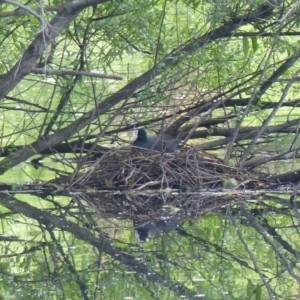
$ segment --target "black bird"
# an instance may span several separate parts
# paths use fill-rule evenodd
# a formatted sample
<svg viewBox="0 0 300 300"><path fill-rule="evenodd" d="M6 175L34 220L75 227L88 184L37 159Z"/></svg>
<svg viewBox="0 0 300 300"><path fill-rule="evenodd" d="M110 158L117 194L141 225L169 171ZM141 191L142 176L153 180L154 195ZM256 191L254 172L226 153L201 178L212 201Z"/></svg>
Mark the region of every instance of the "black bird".
<svg viewBox="0 0 300 300"><path fill-rule="evenodd" d="M177 228L179 228L180 224L179 219L174 218L176 219L165 219L153 221L151 220L142 220L134 219L133 221L133 225L135 229L135 235L137 239L138 242L145 242L148 240L149 236L157 236L165 233L165 234Z"/></svg>
<svg viewBox="0 0 300 300"><path fill-rule="evenodd" d="M137 139L134 141L133 146L141 148L154 150L162 152L172 153L177 151L179 142L178 140L174 139L169 136L165 134L154 136L152 136L148 137L146 132L145 129L141 128L142 129L138 129Z"/></svg>

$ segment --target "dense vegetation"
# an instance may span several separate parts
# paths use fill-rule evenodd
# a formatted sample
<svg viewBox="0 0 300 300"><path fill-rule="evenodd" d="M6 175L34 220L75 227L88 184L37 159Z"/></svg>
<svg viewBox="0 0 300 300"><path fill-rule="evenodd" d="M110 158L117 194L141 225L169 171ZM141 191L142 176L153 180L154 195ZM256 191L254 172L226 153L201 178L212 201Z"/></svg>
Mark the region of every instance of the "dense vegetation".
<svg viewBox="0 0 300 300"><path fill-rule="evenodd" d="M5 159L1 160L0 169L2 173L37 153L46 152L62 152L58 145L80 139L75 150L84 149L86 142L93 138L95 144L124 143L132 137L117 134L143 125L156 132L164 131L174 136L180 136L184 142L205 137L207 142L196 140L199 149L216 149L226 146L224 153L225 162L233 158L233 163L243 166L246 160L265 146L256 148L254 144L262 143L261 137L269 137L268 142L281 138L281 144L271 144L285 154L297 151L296 135L289 139L286 133L297 132L298 117L297 112L299 83L298 60L299 55L298 38L298 7L296 2L276 1L272 2L214 1L163 2L157 1L98 1L94 0L60 4L54 1L51 5L42 7L30 2L25 5L9 1L2 2L0 18L2 31L1 50L1 95L2 125L1 142ZM257 156L255 162L247 161L247 166L258 166L266 161L257 161ZM285 143L292 144L290 148L281 147Z"/></svg>
<svg viewBox="0 0 300 300"><path fill-rule="evenodd" d="M300 5L297 1L278 0L262 1L197 0L187 1L118 1L90 0L66 1L51 0L47 2L5 0L0 2L0 87L1 153L0 170L1 180L14 185L0 184L6 190L0 198L3 235L0 250L2 256L0 298L35 299L123 299L130 296L139 299L174 299L179 297L210 299L298 299L300 277L298 268L299 246L297 188L265 192L258 177L247 177L250 171L266 172L266 167L274 167L277 160L284 162L286 174L272 177L273 182L298 181L299 171L295 170L298 156L299 112ZM101 187L109 188L114 185L108 164L124 160L124 156L108 150L129 145L134 138L134 129L145 126L148 133L164 132L181 140L181 153L165 162L159 154L154 158L158 173L149 175L148 157L128 159L142 170L146 181L141 182L141 187L163 189L164 193L153 194L148 198L133 191L120 195L95 192L101 183L98 176L102 171ZM182 225L157 243L147 244L142 248L136 244L130 230L132 216L162 217L168 213L181 219ZM173 187L167 179L162 186L159 176L168 176L178 187L182 181L171 166L185 175L184 179L198 189L207 182L215 188L226 172L230 180L239 177L236 190L183 195L169 194L165 187ZM41 170L36 177L26 172L31 181L45 179L50 185L28 186L25 193L17 195L18 182L11 174L11 169L19 168L26 173L25 162L48 155L48 165L34 165L46 170L52 176L45 176ZM130 165L125 160L124 167L113 165L114 178L131 186L141 178L134 164ZM91 159L97 159L97 173L85 164ZM250 183L256 190L250 192L242 190ZM112 234L110 229L125 232ZM220 170L217 178L214 170Z"/></svg>

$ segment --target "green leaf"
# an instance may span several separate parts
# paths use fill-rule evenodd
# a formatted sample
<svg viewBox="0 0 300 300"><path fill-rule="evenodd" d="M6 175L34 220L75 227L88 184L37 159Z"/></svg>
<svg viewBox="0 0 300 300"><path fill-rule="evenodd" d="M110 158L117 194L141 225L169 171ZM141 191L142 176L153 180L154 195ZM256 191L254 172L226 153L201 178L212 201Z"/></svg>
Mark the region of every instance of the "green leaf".
<svg viewBox="0 0 300 300"><path fill-rule="evenodd" d="M255 290L255 294L256 298L254 299L258 300L261 300L262 298L262 293L261 286L259 285L257 285Z"/></svg>
<svg viewBox="0 0 300 300"><path fill-rule="evenodd" d="M247 56L249 51L249 42L248 38L244 37L243 40L243 51L245 56Z"/></svg>
<svg viewBox="0 0 300 300"><path fill-rule="evenodd" d="M254 287L254 286L251 280L248 280L247 287L247 299L251 299L253 295Z"/></svg>
<svg viewBox="0 0 300 300"><path fill-rule="evenodd" d="M258 48L258 46L257 37L253 37L252 39L251 37L253 51L255 52Z"/></svg>

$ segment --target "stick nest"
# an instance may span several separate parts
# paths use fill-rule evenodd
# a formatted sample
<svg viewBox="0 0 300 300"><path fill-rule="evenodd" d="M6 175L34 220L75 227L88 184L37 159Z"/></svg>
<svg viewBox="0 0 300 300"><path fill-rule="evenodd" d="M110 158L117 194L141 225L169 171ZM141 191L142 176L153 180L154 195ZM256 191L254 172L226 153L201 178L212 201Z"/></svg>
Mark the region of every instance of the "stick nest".
<svg viewBox="0 0 300 300"><path fill-rule="evenodd" d="M182 191L198 188L212 188L221 187L224 180L235 180L240 184L254 182L253 177L243 170L232 167L226 164L221 160L209 154L197 150L193 148L186 148L171 154L164 154L159 152L141 149L140 151L133 147L129 149L114 149L108 152L101 153L100 158L82 174L78 177L75 184L79 184L93 188L108 188L131 189L141 190L144 189L178 189Z"/></svg>

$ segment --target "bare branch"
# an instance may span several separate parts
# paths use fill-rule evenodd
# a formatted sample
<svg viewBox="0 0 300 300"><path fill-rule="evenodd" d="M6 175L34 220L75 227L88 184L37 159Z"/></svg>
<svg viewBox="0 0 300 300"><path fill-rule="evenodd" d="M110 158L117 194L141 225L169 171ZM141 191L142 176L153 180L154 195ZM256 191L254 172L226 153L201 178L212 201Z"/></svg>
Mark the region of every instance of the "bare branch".
<svg viewBox="0 0 300 300"><path fill-rule="evenodd" d="M25 5L20 3L13 0L3 0L3 2L11 4L16 6L24 10L35 17L39 20L42 25L44 21L41 17L37 12L33 10L29 7Z"/></svg>
<svg viewBox="0 0 300 300"><path fill-rule="evenodd" d="M79 75L91 77L102 78L118 80L122 80L123 78L120 76L110 75L92 72L85 71L81 71L63 70L51 70L47 69L33 68L32 71L32 73L36 74L49 75L68 76L70 75L71 76Z"/></svg>

